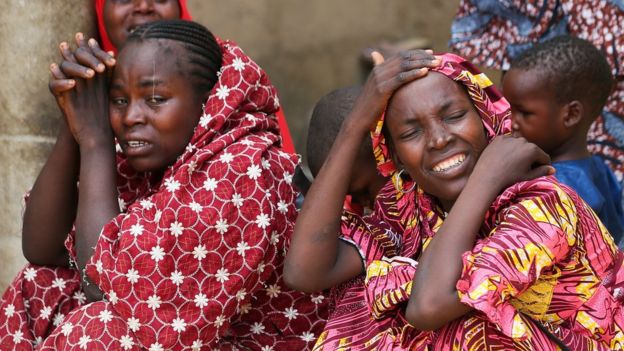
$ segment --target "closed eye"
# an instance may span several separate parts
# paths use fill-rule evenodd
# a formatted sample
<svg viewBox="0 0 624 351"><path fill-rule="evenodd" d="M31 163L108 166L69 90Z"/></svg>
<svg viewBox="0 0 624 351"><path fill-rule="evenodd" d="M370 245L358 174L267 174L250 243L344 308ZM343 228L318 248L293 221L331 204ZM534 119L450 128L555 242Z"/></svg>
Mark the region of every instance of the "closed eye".
<svg viewBox="0 0 624 351"><path fill-rule="evenodd" d="M422 134L422 129L418 128L413 128L399 135L399 139L404 140L409 139L413 137L416 137Z"/></svg>
<svg viewBox="0 0 624 351"><path fill-rule="evenodd" d="M456 113L444 118L444 121L449 122L455 122L460 120L465 116L467 111L462 111L457 113Z"/></svg>

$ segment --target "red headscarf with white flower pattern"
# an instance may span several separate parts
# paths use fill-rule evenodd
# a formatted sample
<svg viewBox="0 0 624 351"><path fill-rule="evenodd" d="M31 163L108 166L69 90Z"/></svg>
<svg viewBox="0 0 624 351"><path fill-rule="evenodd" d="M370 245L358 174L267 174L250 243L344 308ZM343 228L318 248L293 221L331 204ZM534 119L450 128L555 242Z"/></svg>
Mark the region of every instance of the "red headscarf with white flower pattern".
<svg viewBox="0 0 624 351"><path fill-rule="evenodd" d="M257 337L276 345L287 335L314 335L322 321L314 303L302 294L289 291L281 281L283 253L292 231L296 212L294 202L296 194L291 184L297 157L279 150L278 124L274 114L279 107L275 90L264 71L231 42L221 42L223 61L218 80L205 104L204 112L186 150L166 171L161 181L155 181L148 175L134 173L120 154L118 159L120 203L125 207L122 213L105 226L86 271L89 278L99 286L117 314L132 323L130 327L144 348L156 343L166 349L203 345L216 346L226 335ZM262 325L267 331L256 334L250 332L251 325ZM297 336L296 348L306 348L306 341ZM255 294L268 286L274 286L270 293ZM281 331L271 333L275 326ZM259 313L248 313L249 309Z"/></svg>

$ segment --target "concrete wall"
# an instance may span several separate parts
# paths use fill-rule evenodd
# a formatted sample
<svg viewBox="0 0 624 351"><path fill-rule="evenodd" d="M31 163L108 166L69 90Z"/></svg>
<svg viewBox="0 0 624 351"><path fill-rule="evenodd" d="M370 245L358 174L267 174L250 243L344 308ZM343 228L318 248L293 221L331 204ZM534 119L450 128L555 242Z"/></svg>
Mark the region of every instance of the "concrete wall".
<svg viewBox="0 0 624 351"><path fill-rule="evenodd" d="M21 227L22 197L25 191L31 187L55 139L57 124L61 115L57 111L55 102L47 88L49 64L58 60L57 46L60 41L72 39L75 32L79 30L88 33L93 33L93 18L90 3L84 0L42 1L8 0L0 2L0 67L2 67L2 84L0 84L0 200L2 204L0 211L0 287L2 291L25 262L21 249Z"/></svg>
<svg viewBox="0 0 624 351"><path fill-rule="evenodd" d="M267 71L277 88L298 150L303 153L309 111L320 97L334 88L360 83L362 79L358 58L362 49L383 39L394 40L416 37L428 38L436 50L445 50L451 21L459 0L210 0L188 0L191 12L197 21L207 26L220 37L234 40ZM75 31L91 32L93 21L89 0L40 1L9 0L0 2L0 67L4 67L0 89L0 199L3 205L0 211L0 290L3 290L24 262L20 245L22 195L33 183L54 141L59 114L47 87L49 63L58 60L56 45L62 40L69 40Z"/></svg>

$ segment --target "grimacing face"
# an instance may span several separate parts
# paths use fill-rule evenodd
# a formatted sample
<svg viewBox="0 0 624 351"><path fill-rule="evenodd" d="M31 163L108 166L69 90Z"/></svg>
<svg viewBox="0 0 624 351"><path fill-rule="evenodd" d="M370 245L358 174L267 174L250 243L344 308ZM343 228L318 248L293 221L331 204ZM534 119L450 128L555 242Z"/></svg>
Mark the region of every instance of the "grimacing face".
<svg viewBox="0 0 624 351"><path fill-rule="evenodd" d="M393 96L389 103L386 115L386 126L392 141L392 148L399 162L398 167L406 170L412 178L424 191L438 199L445 210L449 210L463 189L482 151L487 145L487 139L481 118L464 88L441 73L431 72L426 76L416 80L399 89Z"/></svg>
<svg viewBox="0 0 624 351"><path fill-rule="evenodd" d="M166 19L179 19L181 15L180 8L178 0L106 0L103 9L103 20L106 31L111 42L115 47L120 48L125 42L129 34L137 27L143 24Z"/></svg>
<svg viewBox="0 0 624 351"><path fill-rule="evenodd" d="M202 114L202 104L205 100L205 95L196 91L193 84L189 84L191 68L191 63L185 58L189 55L181 43L166 39L149 39L139 42L132 42L125 46L119 55L113 74L109 95L109 116L114 133L131 166L136 170L142 172L149 171L154 172L163 171L174 162L183 153L191 138Z"/></svg>

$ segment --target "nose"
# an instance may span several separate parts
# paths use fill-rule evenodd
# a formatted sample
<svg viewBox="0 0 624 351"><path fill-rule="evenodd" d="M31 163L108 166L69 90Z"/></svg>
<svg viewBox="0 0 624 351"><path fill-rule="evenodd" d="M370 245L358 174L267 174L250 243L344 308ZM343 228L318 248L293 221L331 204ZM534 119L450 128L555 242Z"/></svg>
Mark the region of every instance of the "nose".
<svg viewBox="0 0 624 351"><path fill-rule="evenodd" d="M129 104L123 119L124 124L129 127L146 123L147 117L145 109L145 106L137 102Z"/></svg>
<svg viewBox="0 0 624 351"><path fill-rule="evenodd" d="M446 125L442 121L438 121L431 124L428 135L428 147L434 149L442 149L447 146L453 137Z"/></svg>
<svg viewBox="0 0 624 351"><path fill-rule="evenodd" d="M154 0L134 0L133 3L134 7L134 11L140 13L151 13L153 10Z"/></svg>

